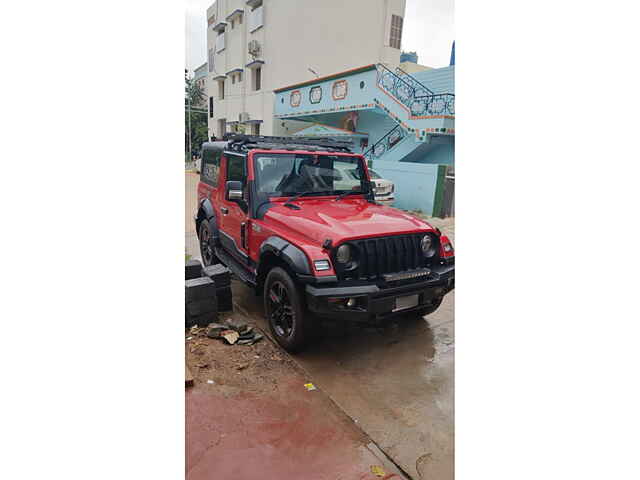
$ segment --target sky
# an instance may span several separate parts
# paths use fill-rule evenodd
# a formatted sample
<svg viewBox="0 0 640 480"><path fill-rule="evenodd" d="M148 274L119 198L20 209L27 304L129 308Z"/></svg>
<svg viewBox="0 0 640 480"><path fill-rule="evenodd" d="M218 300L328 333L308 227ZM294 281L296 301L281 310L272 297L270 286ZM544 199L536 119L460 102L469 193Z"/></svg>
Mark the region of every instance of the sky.
<svg viewBox="0 0 640 480"><path fill-rule="evenodd" d="M406 0L406 6L403 30L402 51L416 51L418 55L418 63L433 67L443 67L449 64L452 43L454 39L454 0ZM186 68L193 70L206 61L206 10L215 0L186 0L186 34L185 51Z"/></svg>

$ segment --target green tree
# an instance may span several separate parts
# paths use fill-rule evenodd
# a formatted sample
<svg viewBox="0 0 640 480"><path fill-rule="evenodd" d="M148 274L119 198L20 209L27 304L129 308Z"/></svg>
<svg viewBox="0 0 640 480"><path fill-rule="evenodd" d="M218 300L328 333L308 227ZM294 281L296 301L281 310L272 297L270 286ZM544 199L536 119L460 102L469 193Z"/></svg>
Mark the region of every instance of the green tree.
<svg viewBox="0 0 640 480"><path fill-rule="evenodd" d="M199 151L202 143L208 139L207 116L205 112L193 110L195 108L202 109L201 105L204 101L206 97L202 88L194 81L193 77L188 77L188 72L185 68L185 148L186 158L190 160L190 149Z"/></svg>
<svg viewBox="0 0 640 480"><path fill-rule="evenodd" d="M189 99L192 106L200 105L206 98L205 92L195 81L193 77L189 77L185 69L185 105L189 105Z"/></svg>

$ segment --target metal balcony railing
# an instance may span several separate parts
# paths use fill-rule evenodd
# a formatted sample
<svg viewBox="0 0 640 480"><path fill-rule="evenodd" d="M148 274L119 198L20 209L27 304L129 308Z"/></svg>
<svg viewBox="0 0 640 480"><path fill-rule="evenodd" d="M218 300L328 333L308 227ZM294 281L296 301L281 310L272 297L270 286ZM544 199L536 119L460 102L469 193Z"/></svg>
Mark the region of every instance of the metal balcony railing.
<svg viewBox="0 0 640 480"><path fill-rule="evenodd" d="M434 92L427 87L410 74L399 67L396 67L396 74L408 83L411 84L414 89L415 98L419 98L431 95L434 95Z"/></svg>
<svg viewBox="0 0 640 480"><path fill-rule="evenodd" d="M450 93L435 94L429 89L417 80L405 72L402 76L393 72L383 65L377 64L377 85L403 105L408 108L412 116L445 115L455 115L455 95Z"/></svg>
<svg viewBox="0 0 640 480"><path fill-rule="evenodd" d="M400 142L401 140L405 138L406 134L405 130L399 125L397 125L392 129L379 140L368 150L364 153L364 157L370 160L378 159Z"/></svg>

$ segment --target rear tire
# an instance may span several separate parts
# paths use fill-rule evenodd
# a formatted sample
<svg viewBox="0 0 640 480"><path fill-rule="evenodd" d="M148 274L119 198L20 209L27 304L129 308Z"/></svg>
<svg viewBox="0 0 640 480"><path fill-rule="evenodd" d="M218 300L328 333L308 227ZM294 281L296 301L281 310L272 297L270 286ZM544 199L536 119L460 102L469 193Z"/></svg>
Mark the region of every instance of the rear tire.
<svg viewBox="0 0 640 480"><path fill-rule="evenodd" d="M210 265L217 264L218 260L215 254L212 238L212 233L211 226L208 220L202 220L199 230L198 235L200 250L202 261L205 267Z"/></svg>
<svg viewBox="0 0 640 480"><path fill-rule="evenodd" d="M306 345L310 336L310 330L312 319L305 308L300 290L287 272L279 267L275 267L268 274L266 278L263 295L264 309L271 332L278 343L286 350L293 353L301 351Z"/></svg>

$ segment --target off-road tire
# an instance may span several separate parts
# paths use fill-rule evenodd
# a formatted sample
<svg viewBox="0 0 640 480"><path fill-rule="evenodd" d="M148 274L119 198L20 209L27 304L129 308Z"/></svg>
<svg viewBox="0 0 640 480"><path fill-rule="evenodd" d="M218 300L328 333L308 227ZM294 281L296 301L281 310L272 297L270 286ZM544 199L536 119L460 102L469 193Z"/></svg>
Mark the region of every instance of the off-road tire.
<svg viewBox="0 0 640 480"><path fill-rule="evenodd" d="M293 353L301 351L306 345L311 336L312 319L306 310L301 290L283 268L275 267L267 274L263 294L264 309L271 332L276 341L286 350ZM273 295L280 298L282 304L278 304L277 300ZM289 332L285 328L289 323L291 326Z"/></svg>
<svg viewBox="0 0 640 480"><path fill-rule="evenodd" d="M203 220L200 225L198 235L199 247L203 265L207 266L219 263L219 261L215 254L214 247L211 241L212 233L211 225L208 220Z"/></svg>

